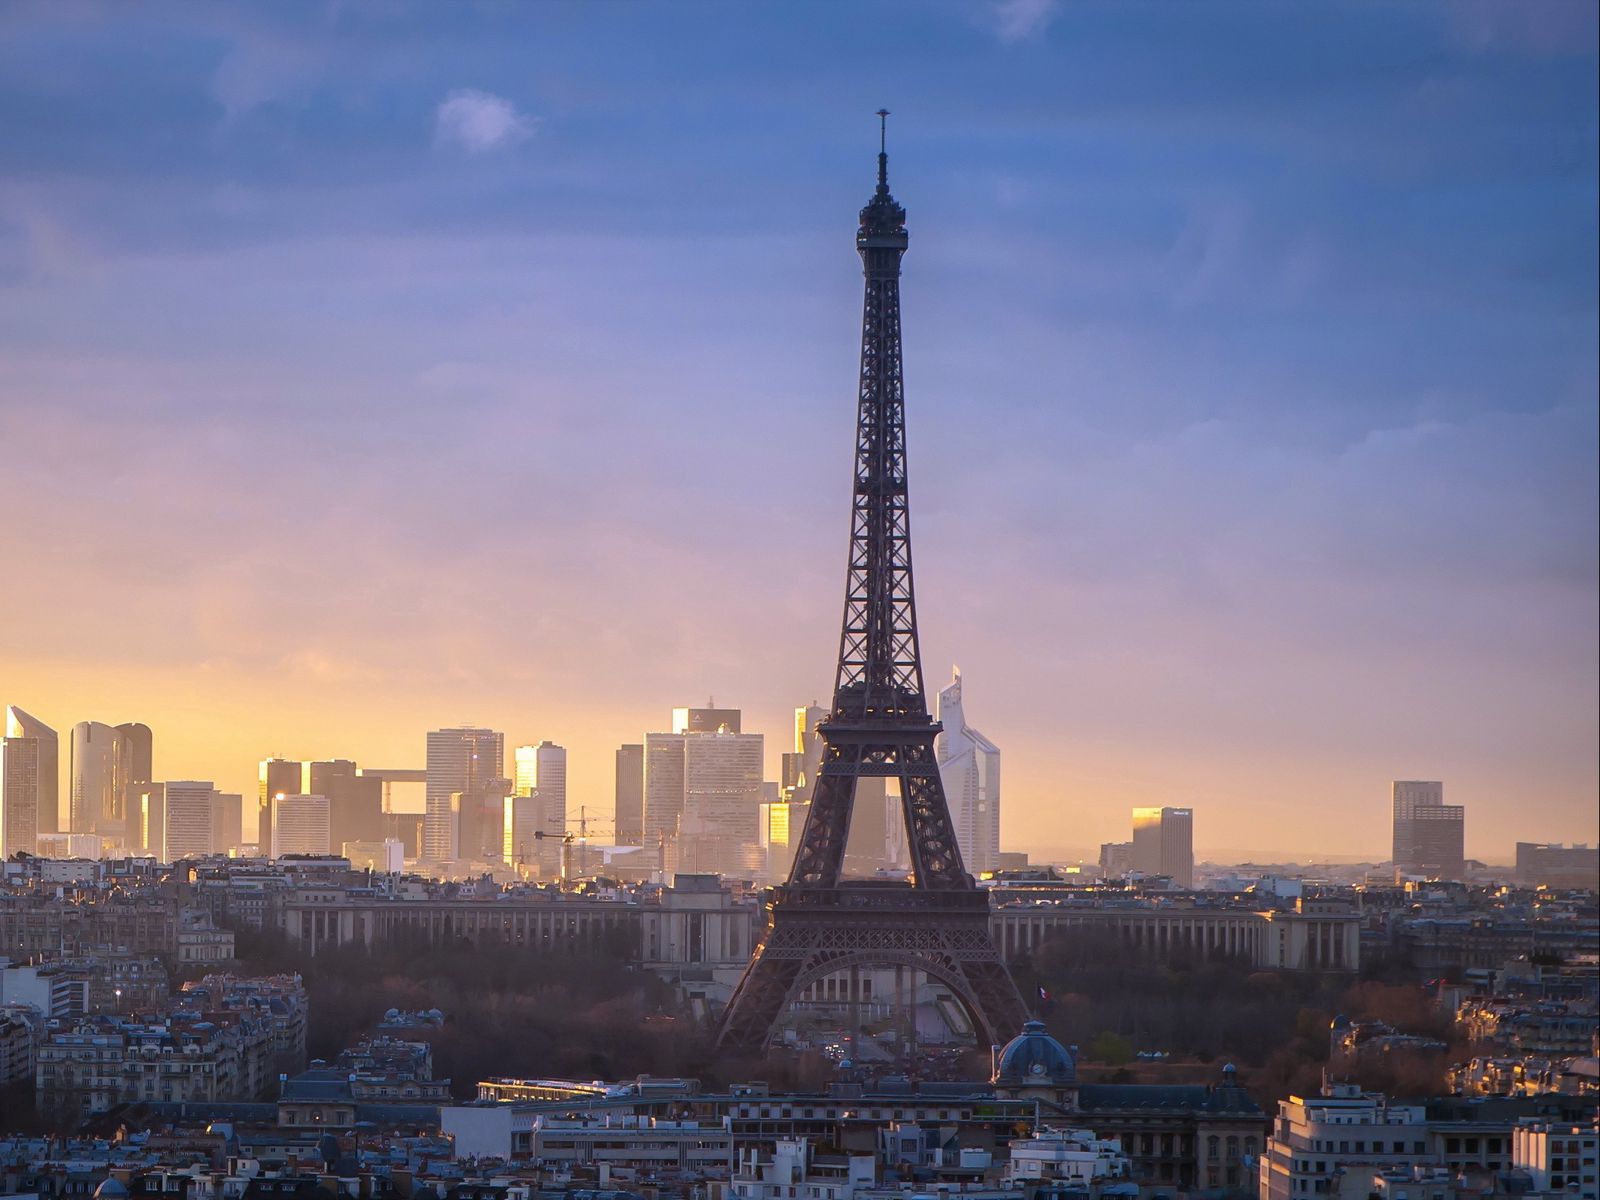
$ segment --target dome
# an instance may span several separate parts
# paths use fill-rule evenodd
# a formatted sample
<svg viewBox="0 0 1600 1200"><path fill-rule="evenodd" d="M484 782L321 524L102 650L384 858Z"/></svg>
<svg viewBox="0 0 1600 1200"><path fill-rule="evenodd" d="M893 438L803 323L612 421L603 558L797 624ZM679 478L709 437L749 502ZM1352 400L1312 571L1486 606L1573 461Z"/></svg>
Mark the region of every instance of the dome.
<svg viewBox="0 0 1600 1200"><path fill-rule="evenodd" d="M130 1194L126 1185L115 1178L109 1177L100 1183L93 1194L96 1200L125 1200Z"/></svg>
<svg viewBox="0 0 1600 1200"><path fill-rule="evenodd" d="M1049 1034L1043 1021L1031 1020L1025 1023L1020 1034L1007 1043L998 1056L994 1082L1001 1085L1020 1086L1032 1085L1059 1086L1076 1083L1075 1058L1061 1043Z"/></svg>

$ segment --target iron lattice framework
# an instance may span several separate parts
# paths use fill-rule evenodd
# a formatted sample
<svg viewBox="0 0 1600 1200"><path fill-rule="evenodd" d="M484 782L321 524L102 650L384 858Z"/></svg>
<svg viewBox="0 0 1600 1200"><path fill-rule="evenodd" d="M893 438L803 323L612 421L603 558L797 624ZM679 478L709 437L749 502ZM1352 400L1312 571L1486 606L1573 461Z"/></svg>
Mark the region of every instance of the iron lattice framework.
<svg viewBox="0 0 1600 1200"><path fill-rule="evenodd" d="M904 210L889 193L886 150L880 146L877 192L861 211L857 242L865 279L851 540L834 707L819 729L824 748L801 841L786 885L775 889L767 906L767 931L724 1014L718 1047L753 1051L764 1047L780 1014L812 983L835 971L862 965L904 965L920 970L948 986L967 1010L977 1033L995 1044L1022 1024L1023 1004L991 941L987 898L964 868L937 765L934 742L941 729L928 712L922 680L911 561L899 289L900 263L908 244ZM857 778L884 775L898 780L912 869L911 884L845 883L841 879Z"/></svg>

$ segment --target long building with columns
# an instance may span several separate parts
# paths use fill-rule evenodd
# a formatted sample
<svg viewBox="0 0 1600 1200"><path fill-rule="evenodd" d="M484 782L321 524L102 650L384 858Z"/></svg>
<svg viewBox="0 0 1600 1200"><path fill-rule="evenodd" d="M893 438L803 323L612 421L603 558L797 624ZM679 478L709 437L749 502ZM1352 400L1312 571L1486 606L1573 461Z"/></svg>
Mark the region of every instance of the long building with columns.
<svg viewBox="0 0 1600 1200"><path fill-rule="evenodd" d="M1335 902L1303 901L1295 911L1255 911L1231 908L1147 908L1101 909L1035 903L996 907L991 918L991 929L1003 960L1009 962L1033 952L1050 938L1065 930L1104 931L1118 938L1123 945L1161 959L1179 955L1207 960L1243 958L1259 969L1355 971L1359 966L1359 916L1351 905Z"/></svg>
<svg viewBox="0 0 1600 1200"><path fill-rule="evenodd" d="M290 890L281 899L280 926L288 938L312 954L343 946L411 942L433 945L462 941L540 948L591 946L630 956L645 966L680 980L742 970L759 936L760 909L753 899L726 890L715 876L678 875L674 885L647 896L636 892L596 895L544 892L418 897L387 894L370 889L308 883ZM1355 971L1359 966L1359 917L1351 904L1304 899L1293 911L1219 907L1088 906L1080 901L1009 900L997 891L991 918L991 931L1003 959L1009 963L1029 955L1054 936L1071 930L1100 931L1153 958L1241 959L1258 969Z"/></svg>

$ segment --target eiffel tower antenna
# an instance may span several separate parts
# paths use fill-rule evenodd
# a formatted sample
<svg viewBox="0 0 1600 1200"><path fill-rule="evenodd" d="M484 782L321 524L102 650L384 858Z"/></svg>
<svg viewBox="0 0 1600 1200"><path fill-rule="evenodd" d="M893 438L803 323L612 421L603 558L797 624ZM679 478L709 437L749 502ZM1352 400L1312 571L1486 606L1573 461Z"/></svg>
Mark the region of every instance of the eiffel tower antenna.
<svg viewBox="0 0 1600 1200"><path fill-rule="evenodd" d="M964 868L934 754L940 727L927 710L918 639L911 556L900 309L900 263L908 244L904 210L890 194L887 175L886 110L881 110L877 190L860 213L856 242L865 277L850 544L835 692L831 712L817 728L824 747L807 818L787 883L770 894L767 930L725 1012L717 1043L723 1049L759 1050L783 1012L811 983L850 966L900 965L921 971L949 987L966 1009L977 1034L997 1045L1024 1020L1024 1005L990 938L988 898ZM910 884L845 883L841 873L857 781L864 776L897 779L912 868Z"/></svg>

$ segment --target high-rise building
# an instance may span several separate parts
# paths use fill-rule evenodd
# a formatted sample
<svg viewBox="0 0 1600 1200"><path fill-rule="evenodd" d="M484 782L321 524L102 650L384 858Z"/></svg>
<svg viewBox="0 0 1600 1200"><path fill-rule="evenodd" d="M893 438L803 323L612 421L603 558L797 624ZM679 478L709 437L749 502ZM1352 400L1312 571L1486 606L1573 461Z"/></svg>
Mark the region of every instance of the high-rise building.
<svg viewBox="0 0 1600 1200"><path fill-rule="evenodd" d="M643 840L645 750L643 744L623 744L617 749L615 757L615 842L620 845L641 845Z"/></svg>
<svg viewBox="0 0 1600 1200"><path fill-rule="evenodd" d="M1169 877L1176 886L1192 889L1194 880L1193 842L1193 812L1190 808L1149 807L1133 809L1132 869L1147 875Z"/></svg>
<svg viewBox="0 0 1600 1200"><path fill-rule="evenodd" d="M160 861L173 862L187 858L203 858L214 852L213 837L214 808L217 794L213 781L166 781L165 786L162 843L160 847L150 847Z"/></svg>
<svg viewBox="0 0 1600 1200"><path fill-rule="evenodd" d="M37 826L39 834L53 833L61 831L59 800L59 740L56 731L17 707L9 706L6 713L5 738L32 738L39 743L37 752L39 783Z"/></svg>
<svg viewBox="0 0 1600 1200"><path fill-rule="evenodd" d="M34 854L37 846L40 799L40 741L34 737L0 737L0 860L19 852Z"/></svg>
<svg viewBox="0 0 1600 1200"><path fill-rule="evenodd" d="M138 785L134 790L130 813L132 828L128 837L129 844L136 850L153 855L160 861L165 861L166 818L165 813L165 783L152 782Z"/></svg>
<svg viewBox="0 0 1600 1200"><path fill-rule="evenodd" d="M1393 859L1396 871L1403 874L1421 874L1431 878L1460 879L1464 873L1464 806L1443 804L1443 782L1410 780L1392 782L1393 830Z"/></svg>
<svg viewBox="0 0 1600 1200"><path fill-rule="evenodd" d="M136 823L135 801L137 786L153 781L153 736L149 727L140 722L128 722L117 725L117 796L115 800L115 823L119 826L122 836L127 837Z"/></svg>
<svg viewBox="0 0 1600 1200"><path fill-rule="evenodd" d="M214 792L212 797L211 828L211 854L226 854L243 844L242 826L243 808L243 797L241 793L228 793Z"/></svg>
<svg viewBox="0 0 1600 1200"><path fill-rule="evenodd" d="M272 818L273 840L271 856L277 858L289 854L314 854L325 855L331 852L331 821L330 806L326 797L310 794L277 794L272 801Z"/></svg>
<svg viewBox="0 0 1600 1200"><path fill-rule="evenodd" d="M563 877L566 873L567 754L565 748L545 740L537 746L519 747L519 767L527 784L526 790L507 799L504 814L504 854L507 861L520 870L536 870L542 880Z"/></svg>
<svg viewBox="0 0 1600 1200"><path fill-rule="evenodd" d="M960 671L955 669L951 683L937 693L936 719L944 726L936 741L936 755L965 869L974 874L996 869L1000 848L1000 750L965 720Z"/></svg>
<svg viewBox="0 0 1600 1200"><path fill-rule="evenodd" d="M889 794L889 779L882 776L857 777L844 868L848 877L871 877L882 869L906 864L908 852L905 824L899 817L899 796Z"/></svg>
<svg viewBox="0 0 1600 1200"><path fill-rule="evenodd" d="M684 794L684 744L687 734L647 733L645 739L643 826L643 844L653 852L659 845L676 837L679 819L682 813Z"/></svg>
<svg viewBox="0 0 1600 1200"><path fill-rule="evenodd" d="M1516 846L1515 875L1517 884L1562 889L1600 890L1600 848L1581 843L1572 846L1518 842Z"/></svg>
<svg viewBox="0 0 1600 1200"><path fill-rule="evenodd" d="M536 785L537 761L537 746L524 744L516 747L513 753L513 774L514 794L526 795L532 792Z"/></svg>
<svg viewBox="0 0 1600 1200"><path fill-rule="evenodd" d="M546 823L543 799L535 789L510 796L505 801L503 809L503 845L502 856L505 862L521 871L541 868L543 842L551 839Z"/></svg>
<svg viewBox="0 0 1600 1200"><path fill-rule="evenodd" d="M741 710L735 709L718 708L712 705L702 708L674 708L672 730L676 734L695 734L724 732L737 734L741 732Z"/></svg>
<svg viewBox="0 0 1600 1200"><path fill-rule="evenodd" d="M761 856L759 837L764 745L763 735L741 733L741 710L710 707L673 709L673 732L645 734L642 836L645 847L668 848L663 860L679 871L757 872Z"/></svg>
<svg viewBox="0 0 1600 1200"><path fill-rule="evenodd" d="M792 865L809 806L805 803L781 800L761 804L759 812L759 843L763 856L763 864L766 880L776 882L786 878Z"/></svg>
<svg viewBox="0 0 1600 1200"><path fill-rule="evenodd" d="M118 771L120 760L119 732L115 727L99 722L80 722L73 727L71 737L70 790L70 832L95 834L105 837L121 836L126 830L118 820L118 804L123 795L119 786Z"/></svg>
<svg viewBox="0 0 1600 1200"><path fill-rule="evenodd" d="M273 801L275 797L301 794L303 790L303 764L298 760L290 760L275 756L260 762L258 772L257 847L259 854L271 856L273 841Z"/></svg>
<svg viewBox="0 0 1600 1200"><path fill-rule="evenodd" d="M383 780L379 777L363 775L353 760L325 760L305 763L303 791L327 797L330 807L332 845L336 847L347 841L381 841L383 833L382 815Z"/></svg>
<svg viewBox="0 0 1600 1200"><path fill-rule="evenodd" d="M743 873L759 870L759 820L763 794L764 736L732 732L723 724L717 731L684 735L684 795L678 826L678 869L692 872Z"/></svg>
<svg viewBox="0 0 1600 1200"><path fill-rule="evenodd" d="M795 728L794 751L782 755L782 776L780 783L786 799L798 803L808 803L814 787L823 749L823 742L818 731L819 724L827 718L828 711L820 706L814 704L795 708Z"/></svg>
<svg viewBox="0 0 1600 1200"><path fill-rule="evenodd" d="M564 832L566 828L567 802L567 749L545 739L535 749L535 770L533 786L546 799L548 817L556 832Z"/></svg>
<svg viewBox="0 0 1600 1200"><path fill-rule="evenodd" d="M512 790L511 780L504 778L480 780L471 790L451 794L451 803L457 837L456 859L464 861L495 863L503 860L505 828Z"/></svg>
<svg viewBox="0 0 1600 1200"><path fill-rule="evenodd" d="M463 726L459 728L431 731L427 735L425 810L422 854L424 858L436 862L452 861L459 857L460 803L457 794L478 796L487 784L504 778L504 734L489 729Z"/></svg>

